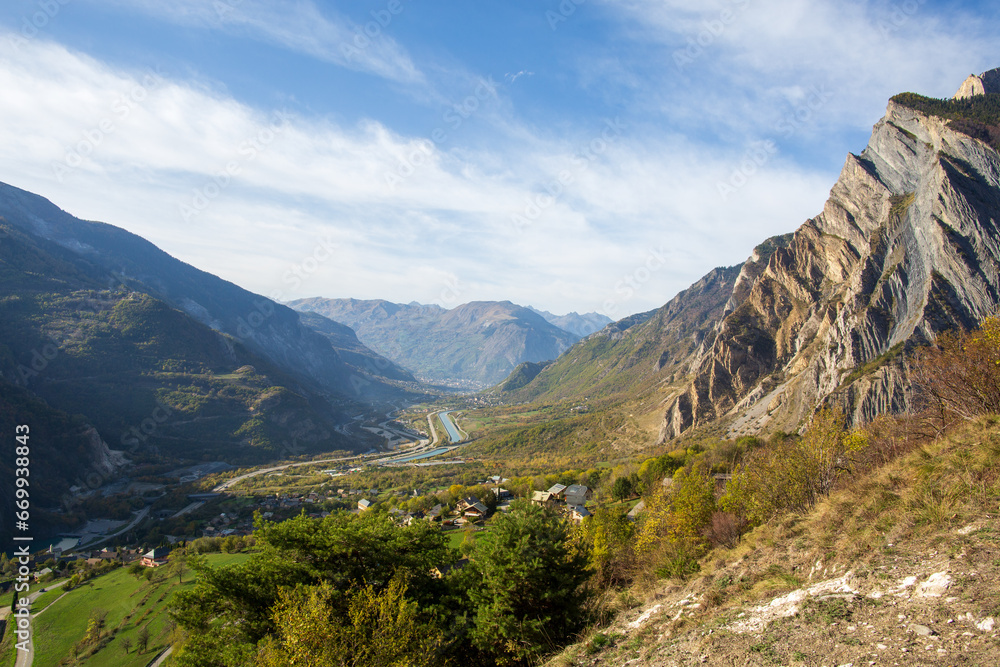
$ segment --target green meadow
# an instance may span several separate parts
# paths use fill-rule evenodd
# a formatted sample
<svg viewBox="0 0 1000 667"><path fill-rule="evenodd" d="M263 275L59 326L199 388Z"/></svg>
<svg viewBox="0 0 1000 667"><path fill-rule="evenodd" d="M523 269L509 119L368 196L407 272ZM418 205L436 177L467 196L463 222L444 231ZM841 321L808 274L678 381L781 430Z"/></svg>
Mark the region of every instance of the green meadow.
<svg viewBox="0 0 1000 667"><path fill-rule="evenodd" d="M176 575L168 576L166 567L155 570L152 580L130 574L123 566L107 574L88 581L62 597L62 588L47 592L36 602L36 610L43 609L33 621L35 653L34 667L55 667L68 658L77 658L75 664L97 667L143 667L171 643L173 626L166 612L166 605L177 592L192 587L197 575L190 571L185 572L181 583ZM212 554L207 556L209 565L216 567L249 558L249 554ZM143 652L138 651L139 638L144 628L148 633L148 644Z"/></svg>

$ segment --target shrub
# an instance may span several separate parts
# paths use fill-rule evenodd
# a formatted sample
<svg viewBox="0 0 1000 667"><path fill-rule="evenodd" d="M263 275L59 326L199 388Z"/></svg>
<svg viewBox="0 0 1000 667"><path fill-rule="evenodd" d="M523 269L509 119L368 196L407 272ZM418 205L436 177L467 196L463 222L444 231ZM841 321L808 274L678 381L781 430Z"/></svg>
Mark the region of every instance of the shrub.
<svg viewBox="0 0 1000 667"><path fill-rule="evenodd" d="M856 455L867 447L867 439L862 432L845 431L843 414L825 408L815 415L812 423L801 438L780 441L765 449L755 450L736 471L720 504L722 509L745 518L753 525L759 525L786 511L803 511L813 506L819 498L829 493L840 476L852 472Z"/></svg>
<svg viewBox="0 0 1000 667"><path fill-rule="evenodd" d="M980 327L972 332L946 333L939 335L935 345L918 350L910 369L919 391L918 406L934 414L942 431L958 419L970 420L984 414L1000 413L1000 318L985 319Z"/></svg>
<svg viewBox="0 0 1000 667"><path fill-rule="evenodd" d="M705 537L713 547L723 547L731 549L736 546L740 538L749 528L748 521L743 517L726 511L717 511L712 514L711 523L703 532Z"/></svg>

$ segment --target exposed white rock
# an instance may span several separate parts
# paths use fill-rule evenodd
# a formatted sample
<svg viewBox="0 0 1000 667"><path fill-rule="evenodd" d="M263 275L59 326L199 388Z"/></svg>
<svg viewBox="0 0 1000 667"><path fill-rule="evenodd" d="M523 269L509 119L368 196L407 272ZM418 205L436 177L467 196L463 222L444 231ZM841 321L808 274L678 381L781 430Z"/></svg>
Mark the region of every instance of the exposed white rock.
<svg viewBox="0 0 1000 667"><path fill-rule="evenodd" d="M951 576L946 572L938 572L933 574L925 581L918 586L915 592L915 597L941 597L951 584Z"/></svg>
<svg viewBox="0 0 1000 667"><path fill-rule="evenodd" d="M634 629L638 629L663 607L660 603L643 612L635 621L628 623L628 627Z"/></svg>
<svg viewBox="0 0 1000 667"><path fill-rule="evenodd" d="M807 588L801 588L778 598L773 599L770 603L753 608L750 615L733 623L729 626L730 630L738 633L759 632L772 622L779 619L794 616L800 609L803 602L812 597L835 594L857 594L856 590L850 586L852 572L847 572L841 577L816 584Z"/></svg>

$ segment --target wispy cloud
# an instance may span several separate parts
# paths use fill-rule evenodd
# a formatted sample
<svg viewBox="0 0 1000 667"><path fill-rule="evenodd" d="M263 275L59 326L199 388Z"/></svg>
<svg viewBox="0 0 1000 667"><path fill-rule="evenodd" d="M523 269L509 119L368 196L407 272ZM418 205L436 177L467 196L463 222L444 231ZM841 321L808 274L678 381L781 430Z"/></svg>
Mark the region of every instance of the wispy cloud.
<svg viewBox="0 0 1000 667"><path fill-rule="evenodd" d="M833 93L829 101L813 117L804 132L822 136L831 132L866 131L891 95L908 89L942 97L954 93L953 86L971 72L996 66L995 34L1000 27L995 18L972 14L950 4L944 8L925 1L899 2L892 0L707 0L695 4L678 0L603 0L604 11L618 19L623 40L632 45L635 56L628 64L631 72L641 69L643 87L633 86L630 92L637 102L679 126L709 128L728 142L739 136L761 137L774 134L775 126L819 86ZM591 85L622 85L622 73L613 71ZM584 77L593 77L589 59Z"/></svg>
<svg viewBox="0 0 1000 667"><path fill-rule="evenodd" d="M258 292L289 298L314 295L440 302L444 287L458 278L464 299L509 299L557 311L600 309L612 298L618 316L659 306L713 266L741 261L764 236L791 230L820 208L831 179L776 158L755 176L753 185L722 202L715 187L740 155L732 149L706 146L650 127L628 126L603 146L604 120L562 136L532 129L508 117L506 126L490 125L479 148L432 144L426 137L403 135L372 119L345 127L326 119L253 108L226 96L164 74L123 71L40 39L14 49L0 34L0 180L38 192L80 217L108 221L140 234L179 257ZM526 229L516 229L511 218L563 171L572 173L563 193ZM338 254L298 286L283 280L288 268L310 253L320 239L337 244ZM619 282L637 270L652 249L666 251L669 263L625 299ZM414 150L427 151L423 165L394 189L387 189L383 175ZM56 168L74 151L84 159L59 181ZM95 143L95 130L110 129ZM115 113L123 99L129 112Z"/></svg>
<svg viewBox="0 0 1000 667"><path fill-rule="evenodd" d="M141 12L161 20L180 25L223 31L269 43L353 70L366 72L391 80L406 83L418 83L425 79L406 51L391 35L391 25L407 7L407 3L395 3L398 13L385 9L375 13L364 23L356 23L330 10L321 11L311 0L173 0L166 2L159 0L90 0Z"/></svg>

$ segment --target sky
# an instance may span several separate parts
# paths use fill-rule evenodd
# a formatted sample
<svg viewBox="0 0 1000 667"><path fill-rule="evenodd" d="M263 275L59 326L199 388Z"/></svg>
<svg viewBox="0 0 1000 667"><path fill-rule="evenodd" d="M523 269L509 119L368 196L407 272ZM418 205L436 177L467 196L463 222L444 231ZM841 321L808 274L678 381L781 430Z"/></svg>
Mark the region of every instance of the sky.
<svg viewBox="0 0 1000 667"><path fill-rule="evenodd" d="M314 296L457 305L476 300L507 300L555 312L600 312L614 319L661 306L712 268L739 264L768 236L792 231L821 210L848 152L860 153L892 94L907 91L949 98L968 75L1000 66L1000 9L992 2L909 0L470 0L446 3L411 0L6 0L0 8L0 181L43 195L77 217L108 222L145 237L179 259L278 301Z"/></svg>

